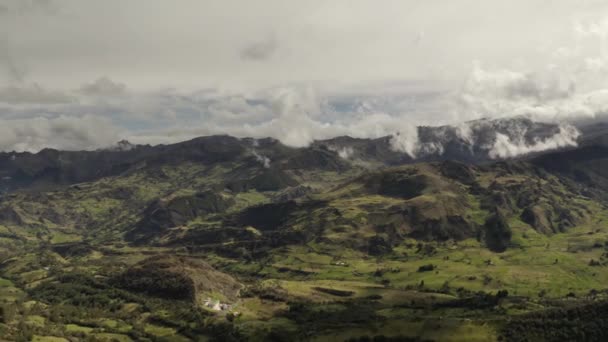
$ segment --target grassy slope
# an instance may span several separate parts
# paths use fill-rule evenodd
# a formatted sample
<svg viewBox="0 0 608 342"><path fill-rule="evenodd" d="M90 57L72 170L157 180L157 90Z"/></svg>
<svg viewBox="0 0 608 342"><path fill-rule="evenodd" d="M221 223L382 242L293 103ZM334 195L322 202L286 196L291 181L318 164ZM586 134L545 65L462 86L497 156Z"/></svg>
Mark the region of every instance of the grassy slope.
<svg viewBox="0 0 608 342"><path fill-rule="evenodd" d="M287 315L289 301L308 301L315 310L341 312L352 311L351 305L374 298L367 306L375 318L365 325L344 321L332 326L322 325L314 332L319 340L333 340L373 334L420 336L438 340L490 340L497 337L495 320L503 315L530 311L549 306L544 298L562 298L571 291L580 297L593 289L602 290L608 279L608 272L603 264L604 243L608 241L608 212L600 205L584 197L572 195L559 183L543 196L545 202L567 197L562 206L583 205L590 213L577 226L561 233L547 235L539 233L519 218L521 211L516 208L506 215L513 234L510 248L504 253L493 253L476 239L421 242L403 237L388 254L376 257L349 247L349 242L376 235L375 224L385 211L397 207L417 207L430 217L455 210L470 222L482 225L491 212L481 206L482 198L469 193L466 186L444 178L427 166L415 166L432 180L421 195L412 199L402 199L368 192L357 181L335 187L344 179L335 174L300 176L310 186L331 190L315 194L313 198L328 201L328 206L339 211L347 226L331 225L323 232L323 239L277 249L261 260L232 259L208 253L194 254L217 268L237 276L246 284L284 291L284 298L274 301L255 296L240 299L233 309L243 314L233 322L244 334L262 339L270 329L295 333L302 323ZM187 338L177 334L175 320L185 325L194 324L191 319L172 312L161 318L153 317L174 304L157 299L120 297L113 312L101 307L88 315L66 314L60 318L54 316L56 311L67 312L75 307L64 300L53 304L46 298L31 301L38 285L55 281L67 273L83 272L103 280L154 254L186 252L170 247L131 247L121 240L122 233L137 221L141 208L156 198L185 194L207 188L221 181L230 167L204 168L195 164L163 169L164 177L153 177L144 172L100 181L38 196L17 193L8 201L21 217L22 223L4 223L0 228L5 256L1 266L0 302L19 309L5 314L0 329L10 336L17 336L24 325L40 340L50 340L50 336L78 336L82 334L121 340L176 335L175 340ZM477 310L454 308L434 308L435 304L459 298L459 290L494 292L507 289L512 296L526 296L530 298L527 304L506 300L499 307ZM516 185L530 180L531 175L514 175L491 171L479 171L476 176L481 187L488 188L493 183ZM250 191L233 195L236 202L228 212L236 212L253 205L270 202L273 194ZM53 250L53 245L86 240L92 249L83 255L63 256ZM225 317L206 312L205 324L225 321ZM348 297L341 297L324 292L317 288L353 292ZM188 224L193 227L204 226L208 219L201 216ZM433 272L419 272L419 266L435 264ZM125 189L129 195L124 200L116 192ZM601 261L599 266L590 266L591 259ZM306 220L317 220L314 214Z"/></svg>

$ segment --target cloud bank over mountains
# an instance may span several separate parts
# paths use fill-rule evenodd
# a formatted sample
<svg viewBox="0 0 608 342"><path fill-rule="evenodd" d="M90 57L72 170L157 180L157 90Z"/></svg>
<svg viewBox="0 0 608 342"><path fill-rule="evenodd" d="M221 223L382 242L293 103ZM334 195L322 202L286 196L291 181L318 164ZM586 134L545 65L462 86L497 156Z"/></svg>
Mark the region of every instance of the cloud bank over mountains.
<svg viewBox="0 0 608 342"><path fill-rule="evenodd" d="M81 117L60 116L53 118L38 117L25 119L2 120L0 127L0 146L5 146L5 151L38 151L48 147L53 147L70 150L76 150L81 149L90 150L111 145L119 140L122 135L120 130L110 122L103 118L85 115Z"/></svg>
<svg viewBox="0 0 608 342"><path fill-rule="evenodd" d="M608 111L608 5L600 1L554 1L548 13L543 1L485 2L462 0L452 2L388 1L381 4L371 1L312 1L289 5L281 1L266 1L257 4L232 1L182 1L179 5L158 1L114 1L91 3L72 0L0 0L0 150L36 151L46 147L62 149L92 149L109 146L124 138L136 143L170 143L202 135L227 134L243 137L274 137L291 146L306 146L315 140L344 135L362 138L392 137L393 148L414 156L421 153L441 153L443 145L421 143L416 126L455 124L462 139L471 139L471 120L526 115L538 121L560 123L560 132L532 143L523 139L525 132L512 131L510 137L500 133L491 147L494 157L506 157L575 144L579 132L567 123L573 120L603 118ZM139 15L141 6L146 6L146 16Z"/></svg>

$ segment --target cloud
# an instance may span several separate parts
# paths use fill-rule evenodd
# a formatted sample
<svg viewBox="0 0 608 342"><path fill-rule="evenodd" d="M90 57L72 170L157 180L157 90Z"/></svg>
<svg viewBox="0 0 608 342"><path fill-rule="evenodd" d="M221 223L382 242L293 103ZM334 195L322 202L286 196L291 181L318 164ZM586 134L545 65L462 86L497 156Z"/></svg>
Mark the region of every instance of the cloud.
<svg viewBox="0 0 608 342"><path fill-rule="evenodd" d="M547 138L543 139L538 138L532 143L528 143L524 137L525 132L511 137L497 132L495 142L489 153L490 158L510 158L531 153L538 152L566 147L577 146L577 139L580 135L579 131L571 125L564 124L559 127L559 132Z"/></svg>
<svg viewBox="0 0 608 342"><path fill-rule="evenodd" d="M361 138L376 138L395 134L395 148L413 152L417 138L415 124L412 118L392 108L384 108L383 101L374 101L376 95L368 96L356 95L351 99L342 92L338 102L334 103L330 96L318 92L308 87L300 87L292 86L266 90L249 94L224 94L213 92L164 96L156 95L144 102L149 102L149 107L124 103L121 107L133 107L139 114L142 108L148 108L159 114L170 109L178 116L167 120L164 126L155 125L145 130L132 130L128 140L138 143L167 143L210 134L228 134L240 137L252 137L256 138L273 137L290 146L299 147L307 146L315 140L332 138L343 134ZM341 106L343 101L355 101L370 102L364 111ZM149 112L140 120L150 120L154 112ZM135 113L123 113L119 118L132 117ZM126 101L139 101L140 97L130 97Z"/></svg>
<svg viewBox="0 0 608 342"><path fill-rule="evenodd" d="M179 6L159 0L105 1L101 2L22 0L0 0L7 10L0 25L16 46L15 58L28 61L28 70L36 70L35 80L45 85L54 84L62 88L74 88L97 75L118 75L130 88L139 90L174 86L203 87L228 84L232 87L267 87L310 81L340 80L353 83L382 80L459 79L467 73L467 64L476 59L504 66L515 58L536 63L544 59L543 50L548 44L567 45L575 33L565 23L581 20L583 29L589 31L586 18L605 11L607 5L561 0L553 0L551 16L542 12L544 0L515 0L505 4L467 0L445 2L392 1L382 6L371 0L329 2L316 0L288 4L279 0L268 0L263 3L205 0L184 0ZM243 63L243 61L262 61L271 59L274 63ZM141 8L146 8L146 16L141 16Z"/></svg>
<svg viewBox="0 0 608 342"><path fill-rule="evenodd" d="M0 15L16 14L21 15L31 13L44 13L46 14L53 13L59 8L54 0L0 0Z"/></svg>
<svg viewBox="0 0 608 342"><path fill-rule="evenodd" d="M573 82L564 82L553 75L544 76L539 74L518 72L509 70L498 70L492 71L484 70L477 61L474 65L471 75L467 81L464 91L467 95L484 96L491 96L510 100L525 99L536 101L547 101L570 97L575 90Z"/></svg>
<svg viewBox="0 0 608 342"><path fill-rule="evenodd" d="M116 127L107 120L91 116L75 117L60 116L52 119L41 117L23 120L18 119L10 120L0 120L0 147L5 151L28 151L35 152L47 147L64 150L96 149L101 146L108 146L116 142L124 134L120 128Z"/></svg>
<svg viewBox="0 0 608 342"><path fill-rule="evenodd" d="M57 104L74 102L74 98L60 91L50 90L44 88L36 83L31 84L7 86L3 88L0 88L0 103L13 104Z"/></svg>
<svg viewBox="0 0 608 342"><path fill-rule="evenodd" d="M106 77L102 77L91 83L84 84L79 90L82 94L93 96L120 96L126 94L127 88L125 84L112 81L112 80Z"/></svg>
<svg viewBox="0 0 608 342"><path fill-rule="evenodd" d="M595 118L608 112L608 59L605 11L608 4L554 0L551 15L542 15L543 0L512 1L507 4L469 0L442 2L395 1L379 6L374 1L306 1L295 4L277 0L259 3L239 3L239 12L234 11L235 3L200 0L185 0L180 6L152 0L88 2L72 1L0 0L0 68L8 82L0 85L0 120L55 120L59 117L80 118L84 114L110 123L123 137L139 143L165 143L211 134L277 138L290 146L305 146L315 140L344 135L363 138L391 137L392 148L414 155L443 153L444 144L426 142L415 127L425 125L458 124L460 139L472 139L472 127L461 122L477 119L527 115L539 121L560 122L586 117ZM497 147L497 155L526 150L510 134L500 133L510 138ZM147 16L140 16L141 6L147 6ZM99 75L120 75L118 81Z"/></svg>
<svg viewBox="0 0 608 342"><path fill-rule="evenodd" d="M329 150L336 152L341 158L345 159L349 159L353 156L355 152L354 148L353 148L349 146L343 147L339 147L330 145L328 146Z"/></svg>
<svg viewBox="0 0 608 342"><path fill-rule="evenodd" d="M271 163L271 160L266 156L259 154L257 151L253 150L252 153L255 157L257 161L261 163L265 168L269 168Z"/></svg>
<svg viewBox="0 0 608 342"><path fill-rule="evenodd" d="M602 18L599 20L593 20L584 22L579 20L574 23L574 29L576 33L583 37L597 37L604 38L608 37L608 18Z"/></svg>
<svg viewBox="0 0 608 342"><path fill-rule="evenodd" d="M267 60L271 58L277 51L279 46L277 41L274 36L270 36L264 40L253 43L249 45L242 49L240 53L240 57L244 60L249 60L256 61Z"/></svg>
<svg viewBox="0 0 608 342"><path fill-rule="evenodd" d="M537 151L541 149L568 146L575 138L558 140L558 136L537 141L521 140L520 137L528 137L529 127L524 125L507 126L486 120L459 124L455 126L433 129L431 138L427 133L421 135L419 127L422 123L436 127L441 122L431 119L425 122L424 118L428 112L423 111L420 118L415 115L415 110L437 102L446 94L418 92L410 99L418 102L412 103L391 95L386 99L386 94L392 91L368 93L359 89L349 94L343 87L338 96L330 90L319 91L314 88L291 86L250 93L237 93L209 90L190 93L171 90L131 94L127 96L112 97L112 101L107 101L104 97L78 98L76 102L60 103L51 106L44 104L5 107L5 115L13 118L30 117L24 121L37 119L41 110L50 118L78 116L85 111L92 118L107 120L121 136L113 135L112 142L124 138L139 144L173 143L203 135L222 134L256 138L273 137L290 146L299 147L307 146L315 140L327 139L344 135L360 138L375 138L390 136L391 147L413 157L442 154L451 139L459 139L473 145L479 145L493 156L512 156ZM476 140L480 131L497 132L495 140ZM348 159L355 151L339 150L340 155ZM520 101L519 97L502 96L503 101ZM608 97L608 91L603 98L597 93L595 102L606 103L602 99ZM95 147L104 147L108 141L100 139ZM99 128L92 126L81 126L83 130ZM258 157L262 164L268 164L262 155ZM93 147L82 138L83 146ZM15 147L11 142L7 148Z"/></svg>
<svg viewBox="0 0 608 342"><path fill-rule="evenodd" d="M457 118L474 119L485 117L490 118L521 115L530 115L541 121L551 121L576 120L580 118L593 118L603 116L608 108L605 101L608 90L605 80L608 75L608 54L584 52L589 48L581 43L568 48L561 47L548 56L545 64L533 69L523 67L519 70L514 68L484 68L477 62L473 64L472 71L460 90L456 92L453 98L452 110Z"/></svg>
<svg viewBox="0 0 608 342"><path fill-rule="evenodd" d="M23 81L25 77L25 68L23 64L15 59L10 52L8 40L0 36L0 70L4 72L8 81L12 83L14 82L19 83ZM2 14L2 10L0 8L0 15Z"/></svg>

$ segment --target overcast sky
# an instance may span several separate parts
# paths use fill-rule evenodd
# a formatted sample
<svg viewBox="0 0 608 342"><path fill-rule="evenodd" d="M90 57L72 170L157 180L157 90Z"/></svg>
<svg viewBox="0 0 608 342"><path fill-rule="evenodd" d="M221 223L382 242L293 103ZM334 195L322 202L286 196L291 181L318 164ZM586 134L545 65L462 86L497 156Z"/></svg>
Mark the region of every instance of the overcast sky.
<svg viewBox="0 0 608 342"><path fill-rule="evenodd" d="M341 1L127 0L0 0L0 150L37 150L46 146L69 149L93 149L126 138L142 143L171 142L199 135L224 133L242 136L273 136L293 146L304 146L314 139L346 134L361 137L374 137L408 131L415 125L453 123L484 117L532 115L544 120L562 120L573 117L593 117L606 112L608 96L608 2L591 0L451 0Z"/></svg>

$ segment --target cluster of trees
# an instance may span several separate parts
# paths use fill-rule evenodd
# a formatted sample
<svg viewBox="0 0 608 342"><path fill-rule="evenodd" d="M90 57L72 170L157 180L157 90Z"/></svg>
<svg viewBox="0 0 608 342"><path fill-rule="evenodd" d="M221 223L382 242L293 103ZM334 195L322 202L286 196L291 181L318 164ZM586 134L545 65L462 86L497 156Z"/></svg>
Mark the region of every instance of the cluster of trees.
<svg viewBox="0 0 608 342"><path fill-rule="evenodd" d="M314 336L314 333L329 328L342 327L355 324L358 325L364 325L383 319L376 315L374 302L367 300L361 301L354 301L335 304L327 304L307 302L292 302L288 303L289 309L284 315L289 319L294 321L300 328L300 333L307 336Z"/></svg>
<svg viewBox="0 0 608 342"><path fill-rule="evenodd" d="M495 294L488 293L481 291L473 293L469 296L448 301L442 302L438 302L434 304L436 308L447 307L459 307L473 309L485 309L494 307L499 304L502 299L506 298L509 294L507 290L500 290Z"/></svg>
<svg viewBox="0 0 608 342"><path fill-rule="evenodd" d="M496 208L493 215L490 216L486 221L484 225L484 239L486 244L489 249L495 252L504 252L508 247L510 243L512 235L511 229L506 219L500 210Z"/></svg>
<svg viewBox="0 0 608 342"><path fill-rule="evenodd" d="M51 304L61 304L82 307L104 309L112 312L119 310L124 301L139 302L139 297L128 292L118 289L85 274L66 274L58 277L56 282L45 282L37 287L29 293L30 297L39 301Z"/></svg>
<svg viewBox="0 0 608 342"><path fill-rule="evenodd" d="M426 272L433 271L436 267L435 265L431 264L426 264L428 265L423 265L418 268L418 272Z"/></svg>
<svg viewBox="0 0 608 342"><path fill-rule="evenodd" d="M56 281L42 283L29 293L30 298L51 305L42 312L33 313L44 316L51 322L59 326L68 323L74 323L94 327L100 319L109 318L127 321L134 327L128 334L133 340L139 340L150 337L137 319L138 315L144 312L149 312L148 322L163 326L174 327L179 334L194 338L206 334L205 317L205 312L199 309L189 302L155 298L134 293L118 288L111 282L94 278L86 274L66 274L57 277ZM137 312L126 313L121 310L126 303L139 303L139 308ZM32 333L32 327L24 325L21 330L24 342Z"/></svg>
<svg viewBox="0 0 608 342"><path fill-rule="evenodd" d="M112 282L114 286L136 292L167 299L182 300L193 300L195 296L195 289L193 281L188 277L179 273L173 272L169 272L165 270L153 267L145 267L132 269L114 278Z"/></svg>
<svg viewBox="0 0 608 342"><path fill-rule="evenodd" d="M335 289L319 287L313 287L314 290L320 292L329 294L334 296L343 297L349 297L353 295L355 293L352 291L348 291Z"/></svg>
<svg viewBox="0 0 608 342"><path fill-rule="evenodd" d="M276 302L286 302L288 298L288 292L277 283L270 282L266 284L262 284L261 282L257 282L249 286L248 286L241 290L240 295L241 298L250 298L255 297Z"/></svg>
<svg viewBox="0 0 608 342"><path fill-rule="evenodd" d="M532 341L536 340L551 341L608 341L608 302L604 301L575 307L567 308L560 308L542 311L523 315L509 321L504 327L501 332L503 341Z"/></svg>

